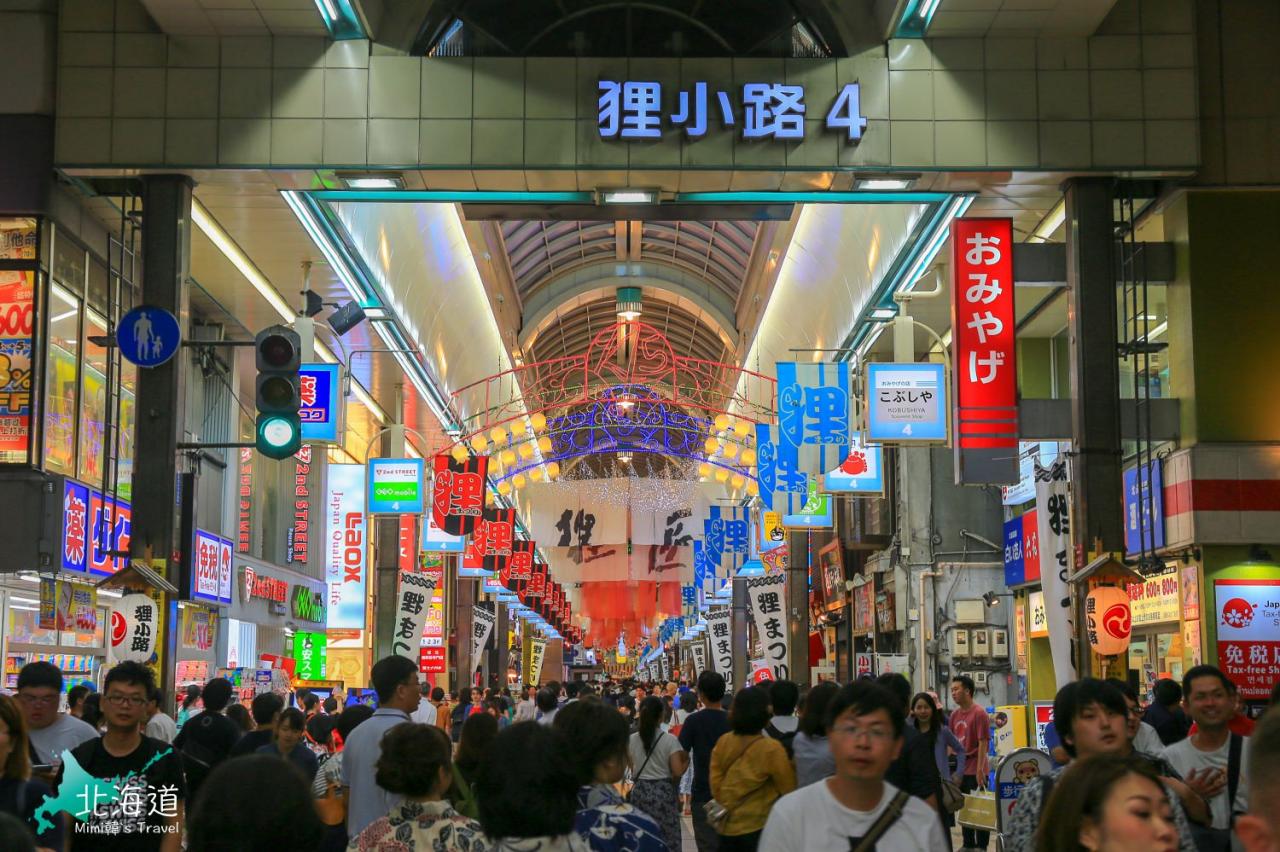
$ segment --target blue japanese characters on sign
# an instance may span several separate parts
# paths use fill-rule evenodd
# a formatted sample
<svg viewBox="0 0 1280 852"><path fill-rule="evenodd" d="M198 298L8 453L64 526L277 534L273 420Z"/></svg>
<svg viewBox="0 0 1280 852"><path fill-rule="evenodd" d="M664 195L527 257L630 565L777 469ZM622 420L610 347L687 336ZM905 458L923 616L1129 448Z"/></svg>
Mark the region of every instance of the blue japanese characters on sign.
<svg viewBox="0 0 1280 852"><path fill-rule="evenodd" d="M299 418L301 422L301 434L303 441L321 441L336 442L338 433L339 400L340 382L338 364L307 363L299 371L300 399Z"/></svg>
<svg viewBox="0 0 1280 852"><path fill-rule="evenodd" d="M727 90L710 91L707 82L695 82L691 89L678 91L675 109L665 116L670 125L683 126L689 139L704 137L709 127L709 116L714 112L724 127L741 127L742 139L776 139L798 141L804 140L806 111L804 86L757 82L742 85L740 111ZM601 138L629 140L660 139L664 128L662 83L657 82L601 80L598 89L598 125ZM860 141L868 121L861 113L859 83L844 85L831 105L824 120L826 129L844 131L850 141Z"/></svg>
<svg viewBox="0 0 1280 852"><path fill-rule="evenodd" d="M1131 555L1157 550L1166 546L1161 461L1154 458L1148 465L1130 467L1123 472L1125 508L1125 530L1126 552Z"/></svg>

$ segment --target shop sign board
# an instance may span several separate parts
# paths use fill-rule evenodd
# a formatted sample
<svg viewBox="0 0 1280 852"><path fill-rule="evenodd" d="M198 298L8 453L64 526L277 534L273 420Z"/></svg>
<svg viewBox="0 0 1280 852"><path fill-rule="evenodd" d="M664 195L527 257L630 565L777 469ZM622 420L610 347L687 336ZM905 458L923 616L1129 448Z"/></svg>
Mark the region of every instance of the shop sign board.
<svg viewBox="0 0 1280 852"><path fill-rule="evenodd" d="M182 608L181 629L181 643L183 648L190 650L208 651L214 647L216 635L217 614L201 606L188 605Z"/></svg>
<svg viewBox="0 0 1280 852"><path fill-rule="evenodd" d="M323 592L314 589L304 584L295 584L290 594L290 610L294 618L304 621L322 625L326 624L326 617L325 596Z"/></svg>
<svg viewBox="0 0 1280 852"><path fill-rule="evenodd" d="M293 520L287 531L286 542L286 562L307 563L309 555L311 498L310 477L312 467L312 447L304 446L299 449L294 458Z"/></svg>
<svg viewBox="0 0 1280 852"><path fill-rule="evenodd" d="M131 535L131 507L129 502L109 497L104 500L102 494L94 488L66 478L63 490L63 530L61 546L61 561L63 569L72 572L111 575L125 566L128 557L114 556L109 553L128 551Z"/></svg>
<svg viewBox="0 0 1280 852"><path fill-rule="evenodd" d="M1163 497L1162 464L1160 459L1154 459L1144 466L1133 466L1124 471L1123 480L1125 507L1125 542L1127 554L1132 555L1158 550L1164 547L1166 542Z"/></svg>
<svg viewBox="0 0 1280 852"><path fill-rule="evenodd" d="M1199 566L1193 563L1182 567L1181 572L1181 586L1183 621L1198 621L1200 617L1200 599Z"/></svg>
<svg viewBox="0 0 1280 852"><path fill-rule="evenodd" d="M440 528L433 512L426 512L423 519L422 540L421 549L427 552L462 553L465 547L466 536L451 535Z"/></svg>
<svg viewBox="0 0 1280 852"><path fill-rule="evenodd" d="M1041 580L1037 510L1033 509L1004 523L1004 549L1005 585L1011 587Z"/></svg>
<svg viewBox="0 0 1280 852"><path fill-rule="evenodd" d="M232 562L233 544L229 539L197 528L193 535L190 595L192 599L227 605L231 604L232 586Z"/></svg>
<svg viewBox="0 0 1280 852"><path fill-rule="evenodd" d="M1047 753L1054 746L1058 744L1056 735L1050 735L1047 730L1053 721L1053 702L1033 702L1034 723L1036 748Z"/></svg>
<svg viewBox="0 0 1280 852"><path fill-rule="evenodd" d="M948 436L948 405L945 368L943 364L925 363L870 363L865 365L867 388L867 440L874 444L944 443Z"/></svg>
<svg viewBox="0 0 1280 852"><path fill-rule="evenodd" d="M952 316L956 422L956 484L1014 484L1018 483L1018 451L1017 382L1013 272L1013 231L1011 218L961 218L951 222L952 264Z"/></svg>
<svg viewBox="0 0 1280 852"><path fill-rule="evenodd" d="M874 628L874 583L869 581L854 587L852 594L854 613L854 633L870 633Z"/></svg>
<svg viewBox="0 0 1280 852"><path fill-rule="evenodd" d="M791 528L831 528L834 522L831 496L819 490L817 477L811 477L809 481L805 502L796 510L783 515L784 526Z"/></svg>
<svg viewBox="0 0 1280 852"><path fill-rule="evenodd" d="M442 648L444 644L444 612L445 602L444 564L440 558L424 555L422 561L422 570L434 583L434 591L423 634L422 646L432 648Z"/></svg>
<svg viewBox="0 0 1280 852"><path fill-rule="evenodd" d="M422 459L387 459L370 459L368 463L368 493L367 513L372 514L421 514L424 509L424 464Z"/></svg>
<svg viewBox="0 0 1280 852"><path fill-rule="evenodd" d="M1028 653L1027 648L1028 633L1027 628L1027 602L1022 598L1018 598L1015 603L1015 654L1017 671L1024 673L1028 671L1027 660Z"/></svg>
<svg viewBox="0 0 1280 852"><path fill-rule="evenodd" d="M237 495L237 552L246 553L250 550L251 542L252 507L252 478L255 449L243 446L239 451Z"/></svg>
<svg viewBox="0 0 1280 852"><path fill-rule="evenodd" d="M269 611L278 615L284 615L286 610L285 604L288 592L288 584L283 580L260 572L252 566L242 565L240 569L241 575L240 592L242 605L247 604L254 600L260 600L266 603Z"/></svg>
<svg viewBox="0 0 1280 852"><path fill-rule="evenodd" d="M1028 633L1028 638L1046 638L1049 634L1045 606L1044 595L1043 591L1034 591L1028 597L1028 601L1030 616L1030 621Z"/></svg>
<svg viewBox="0 0 1280 852"><path fill-rule="evenodd" d="M824 478L824 490L833 493L848 493L865 496L882 494L884 490L883 451L879 445L863 443L860 433L852 432L849 438L849 450L843 462L836 468L825 473Z"/></svg>
<svg viewBox="0 0 1280 852"><path fill-rule="evenodd" d="M32 359L34 320L34 273L28 271L0 272L0 464L24 464L29 461L31 438ZM20 258L27 254L25 243L28 232L6 229L0 236L5 241L0 246L0 259ZM34 259L35 229L28 230L32 243L30 255Z"/></svg>
<svg viewBox="0 0 1280 852"><path fill-rule="evenodd" d="M860 83L845 83L831 104L815 104L816 109L812 114L805 103L805 85L774 82L749 82L742 85L740 96L735 104L736 89L715 89L705 81L695 81L687 88L665 97L661 82L622 80L599 80L596 92L598 107L598 131L600 138L610 140L662 140L664 130L680 126L688 140L697 140L705 136L713 121L724 128L741 128L741 139L797 142L805 140L806 124L813 126L816 110L827 108L822 124L826 131L842 134L846 141L855 143L861 139L868 122L860 111ZM664 112L664 105L676 107Z"/></svg>
<svg viewBox="0 0 1280 852"><path fill-rule="evenodd" d="M302 365L298 373L301 404L299 408L299 418L301 422L301 437L304 442L337 442L341 407L339 395L341 385L339 365L323 363L307 363Z"/></svg>
<svg viewBox="0 0 1280 852"><path fill-rule="evenodd" d="M326 527L326 578L328 589L328 627L363 629L365 625L368 544L365 510L365 467L361 465L335 465L328 465L328 480L325 505Z"/></svg>
<svg viewBox="0 0 1280 852"><path fill-rule="evenodd" d="M323 632L296 632L293 636L293 655L296 677L302 680L322 680L326 678L327 637Z"/></svg>
<svg viewBox="0 0 1280 852"><path fill-rule="evenodd" d="M446 672L446 653L444 647L421 647L419 653L419 671L423 674L442 674Z"/></svg>
<svg viewBox="0 0 1280 852"><path fill-rule="evenodd" d="M1280 579L1219 579L1215 580L1215 607L1217 615L1217 646L1218 666L1236 685L1241 696L1248 701L1268 699L1273 684L1280 678L1280 585Z"/></svg>
<svg viewBox="0 0 1280 852"><path fill-rule="evenodd" d="M412 659L418 657L428 611L434 592L434 581L428 574L402 571L399 574L399 591L392 631L392 649L395 654Z"/></svg>
<svg viewBox="0 0 1280 852"><path fill-rule="evenodd" d="M39 609L37 623L41 630L54 630L57 622L57 604L58 582L56 578L42 577L39 582Z"/></svg>
<svg viewBox="0 0 1280 852"><path fill-rule="evenodd" d="M1130 602L1131 620L1134 627L1149 624L1179 620L1181 608L1181 598L1179 590L1179 570L1175 565L1158 574L1149 576L1142 582L1128 584L1127 589Z"/></svg>

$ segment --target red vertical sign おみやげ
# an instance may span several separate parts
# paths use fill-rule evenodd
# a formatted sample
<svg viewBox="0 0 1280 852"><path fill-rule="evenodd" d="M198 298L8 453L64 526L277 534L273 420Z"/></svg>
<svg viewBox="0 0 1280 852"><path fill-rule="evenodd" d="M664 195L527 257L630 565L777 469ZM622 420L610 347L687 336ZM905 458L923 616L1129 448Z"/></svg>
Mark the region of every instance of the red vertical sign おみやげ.
<svg viewBox="0 0 1280 852"><path fill-rule="evenodd" d="M951 225L953 284L952 303L952 326L955 345L954 368L957 450L1012 450L1011 472L1016 476L1017 442L1017 399L1012 220L1005 218L955 219Z"/></svg>

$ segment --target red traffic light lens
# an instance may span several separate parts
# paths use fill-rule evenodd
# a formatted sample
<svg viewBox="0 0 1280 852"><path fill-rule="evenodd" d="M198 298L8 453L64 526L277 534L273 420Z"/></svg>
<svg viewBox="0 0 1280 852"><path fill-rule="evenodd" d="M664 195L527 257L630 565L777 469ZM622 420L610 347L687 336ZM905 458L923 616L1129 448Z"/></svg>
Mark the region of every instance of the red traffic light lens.
<svg viewBox="0 0 1280 852"><path fill-rule="evenodd" d="M263 363L275 368L282 368L289 364L295 357L295 349L293 343L283 335L271 335L264 338L259 345L259 354Z"/></svg>

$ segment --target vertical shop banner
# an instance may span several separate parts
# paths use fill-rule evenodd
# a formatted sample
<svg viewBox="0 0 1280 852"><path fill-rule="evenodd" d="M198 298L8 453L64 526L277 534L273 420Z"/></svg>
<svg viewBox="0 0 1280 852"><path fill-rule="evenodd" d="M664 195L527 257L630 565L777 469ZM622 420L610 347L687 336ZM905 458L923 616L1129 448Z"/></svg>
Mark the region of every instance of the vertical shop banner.
<svg viewBox="0 0 1280 852"><path fill-rule="evenodd" d="M513 550L507 575L507 588L514 590L516 583L529 580L532 574L537 542L530 540L522 540L513 543Z"/></svg>
<svg viewBox="0 0 1280 852"><path fill-rule="evenodd" d="M191 555L191 584L189 592L191 598L226 605L231 604L232 584L232 543L229 539L198 529L194 531Z"/></svg>
<svg viewBox="0 0 1280 852"><path fill-rule="evenodd" d="M327 635L323 633L307 632L298 632L293 635L293 657L296 667L295 672L298 679L305 680L322 680L326 678L327 664Z"/></svg>
<svg viewBox="0 0 1280 852"><path fill-rule="evenodd" d="M786 577L780 574L746 578L747 593L765 664L769 666L774 680L785 680L790 678L788 653L789 649L788 621L786 613Z"/></svg>
<svg viewBox="0 0 1280 852"><path fill-rule="evenodd" d="M54 578L45 578L41 577L39 583L39 608L37 622L40 630L52 630L56 628L58 607L58 581Z"/></svg>
<svg viewBox="0 0 1280 852"><path fill-rule="evenodd" d="M695 680L703 671L707 670L707 651L706 642L704 638L700 636L693 640L692 650Z"/></svg>
<svg viewBox="0 0 1280 852"><path fill-rule="evenodd" d="M1037 512L1033 509L1004 523L1004 545L1005 585L1011 587L1041 580L1038 522Z"/></svg>
<svg viewBox="0 0 1280 852"><path fill-rule="evenodd" d="M361 629L365 627L368 574L368 547L365 508L365 467L361 465L328 465L325 508L326 522L326 580L328 587L328 628Z"/></svg>
<svg viewBox="0 0 1280 852"><path fill-rule="evenodd" d="M294 484L292 506L292 521L287 531L286 550L286 562L306 563L309 557L311 496L312 447L303 445L294 456Z"/></svg>
<svg viewBox="0 0 1280 852"><path fill-rule="evenodd" d="M487 456L470 457L464 462L456 462L447 454L439 454L434 459L434 473L431 510L436 523L442 531L450 535L458 536L470 534L483 517L487 485Z"/></svg>
<svg viewBox="0 0 1280 852"><path fill-rule="evenodd" d="M335 364L317 363L305 363L299 371L300 399L299 418L301 422L301 437L304 442L337 442L341 410L340 397L340 366Z"/></svg>
<svg viewBox="0 0 1280 852"><path fill-rule="evenodd" d="M481 655L484 651L495 625L496 619L495 613L483 606L473 604L472 654L471 659L473 672L481 666Z"/></svg>
<svg viewBox="0 0 1280 852"><path fill-rule="evenodd" d="M1217 619L1217 655L1219 668L1235 683L1242 698L1249 700L1266 700L1273 686L1280 677L1280 635L1275 628L1280 622L1280 579L1216 579L1214 584Z"/></svg>
<svg viewBox="0 0 1280 852"><path fill-rule="evenodd" d="M399 589L395 619L392 629L392 645L394 653L412 660L418 660L429 609L434 595L435 581L429 574L401 570L399 574Z"/></svg>
<svg viewBox="0 0 1280 852"><path fill-rule="evenodd" d="M854 413L850 362L820 363L776 362L778 418L777 456L781 467L788 471L799 471L809 478L817 479L838 466L849 456Z"/></svg>
<svg viewBox="0 0 1280 852"><path fill-rule="evenodd" d="M1072 645L1076 635L1070 589L1067 580L1073 557L1070 524L1069 481L1067 461L1064 456L1047 468L1036 465L1036 510L1038 517L1038 536L1042 567L1041 581L1044 599L1045 615L1057 686L1061 688L1077 678Z"/></svg>
<svg viewBox="0 0 1280 852"><path fill-rule="evenodd" d="M445 568L443 560L438 557L424 554L422 561L422 572L434 582L434 590L423 635L423 647L443 648L444 644L445 579Z"/></svg>
<svg viewBox="0 0 1280 852"><path fill-rule="evenodd" d="M540 677L545 656L546 640L539 638L534 638L531 644L530 669L530 683L534 685L540 685Z"/></svg>
<svg viewBox="0 0 1280 852"><path fill-rule="evenodd" d="M954 219L951 224L952 262L952 317L956 420L956 484L1017 484L1019 471L1017 396L1012 220L1007 218Z"/></svg>
<svg viewBox="0 0 1280 852"><path fill-rule="evenodd" d="M237 531L236 550L240 553L249 553L251 546L252 514L252 492L253 466L255 449L243 446L239 451L237 490Z"/></svg>
<svg viewBox="0 0 1280 852"><path fill-rule="evenodd" d="M400 515L398 519L398 557L397 561L398 569L402 572L411 572L415 570L418 563L415 536L418 520L416 516L410 515Z"/></svg>
<svg viewBox="0 0 1280 852"><path fill-rule="evenodd" d="M709 648L713 670L724 677L727 683L733 684L732 671L733 656L731 630L731 611L727 608L722 607L711 611L707 614Z"/></svg>
<svg viewBox="0 0 1280 852"><path fill-rule="evenodd" d="M34 319L34 273L21 271L0 271L0 464L26 464L29 460L31 444L31 410ZM16 256L10 245L0 245L0 258L8 259L26 254L24 247ZM3 235L7 240L13 232L5 231Z"/></svg>
<svg viewBox="0 0 1280 852"><path fill-rule="evenodd" d="M422 459L399 458L377 458L368 460L368 495L367 514L422 514L425 506L424 491L424 463Z"/></svg>
<svg viewBox="0 0 1280 852"><path fill-rule="evenodd" d="M1146 465L1132 466L1123 472L1126 554L1131 556L1154 552L1164 547L1166 542L1163 494L1162 464L1159 459L1153 459Z"/></svg>
<svg viewBox="0 0 1280 852"><path fill-rule="evenodd" d="M483 565L484 570L493 575L509 570L515 539L515 508L495 508L485 510Z"/></svg>

